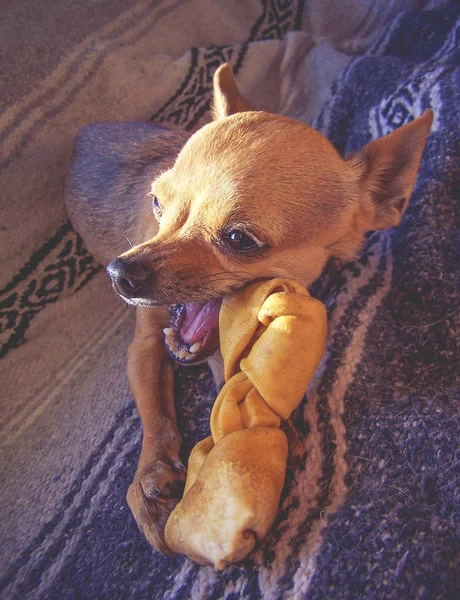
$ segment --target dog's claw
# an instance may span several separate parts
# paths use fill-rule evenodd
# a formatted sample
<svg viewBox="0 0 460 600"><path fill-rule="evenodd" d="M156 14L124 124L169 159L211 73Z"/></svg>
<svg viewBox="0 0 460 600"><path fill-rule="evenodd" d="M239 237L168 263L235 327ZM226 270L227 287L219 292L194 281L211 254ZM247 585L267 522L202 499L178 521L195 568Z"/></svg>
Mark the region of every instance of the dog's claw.
<svg viewBox="0 0 460 600"><path fill-rule="evenodd" d="M152 499L164 499L175 498L180 499L183 490L185 478L185 467L180 463L180 468L174 463L169 465L163 461L159 461L148 466L148 468L140 477L140 481L143 491L147 498Z"/></svg>
<svg viewBox="0 0 460 600"><path fill-rule="evenodd" d="M180 460L175 460L177 461L173 461L172 465L174 469L177 473L182 473L184 476L185 478L186 474L186 468Z"/></svg>

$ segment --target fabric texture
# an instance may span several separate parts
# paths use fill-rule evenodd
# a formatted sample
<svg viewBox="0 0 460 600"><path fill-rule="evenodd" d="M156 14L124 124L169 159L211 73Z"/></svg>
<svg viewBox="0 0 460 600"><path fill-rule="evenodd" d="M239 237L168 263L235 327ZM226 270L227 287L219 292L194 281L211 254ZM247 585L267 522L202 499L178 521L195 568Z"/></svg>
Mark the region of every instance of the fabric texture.
<svg viewBox="0 0 460 600"><path fill-rule="evenodd" d="M458 345L458 207L460 195L460 9L457 1L269 0L238 2L191 0L47 2L46 9L21 0L2 6L0 150L1 221L0 316L1 447L0 594L5 598L162 598L369 599L450 599L458 595L459 434ZM173 123L192 130L207 121L214 69L225 60L231 62L243 95L254 107L289 115L316 126L345 155L433 107L435 118L410 206L399 228L371 234L359 259L338 269L329 268L310 291L327 306L330 331L326 352L302 403L293 415L304 445L303 465L288 472L277 520L263 544L241 565L218 572L179 556L167 557L153 552L137 529L124 499L140 451L141 427L126 381L125 353L133 333L133 312L114 297L107 279L67 220L63 202L64 179L76 133L82 125L101 120ZM176 369L176 397L185 458L198 440L209 434L209 416L216 389L205 366Z"/></svg>

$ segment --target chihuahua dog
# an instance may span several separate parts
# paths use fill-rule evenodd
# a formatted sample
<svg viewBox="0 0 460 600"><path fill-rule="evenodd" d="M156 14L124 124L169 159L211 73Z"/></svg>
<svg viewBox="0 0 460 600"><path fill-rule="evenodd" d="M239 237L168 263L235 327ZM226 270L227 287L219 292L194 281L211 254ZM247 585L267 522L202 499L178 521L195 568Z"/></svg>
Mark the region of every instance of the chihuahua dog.
<svg viewBox="0 0 460 600"><path fill-rule="evenodd" d="M84 128L78 137L67 184L66 203L71 220L96 258L106 266L116 292L129 304L137 307L135 335L128 352L128 380L142 421L143 439L138 467L126 499L142 532L153 547L167 553L163 535L166 519L181 495L186 471L179 457L181 440L176 425L171 357L187 365L208 359L216 379L222 378L218 363L218 316L222 298L253 281L275 277L292 277L307 286L319 277L328 259L351 260L360 249L366 232L398 225L407 207L433 117L431 110L382 139L370 142L357 154L342 158L327 139L309 126L286 117L253 110L240 93L229 65L224 64L214 74L214 98L213 121L192 134L147 123L97 124ZM126 237L136 244L125 253Z"/></svg>

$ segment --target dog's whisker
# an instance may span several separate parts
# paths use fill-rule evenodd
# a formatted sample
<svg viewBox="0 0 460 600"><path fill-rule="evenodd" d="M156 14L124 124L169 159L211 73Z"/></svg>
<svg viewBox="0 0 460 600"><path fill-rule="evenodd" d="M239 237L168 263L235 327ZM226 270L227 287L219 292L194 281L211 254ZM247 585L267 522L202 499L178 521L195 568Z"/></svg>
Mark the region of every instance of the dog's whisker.
<svg viewBox="0 0 460 600"><path fill-rule="evenodd" d="M127 236L123 233L122 232L122 236L126 239L129 244L131 249L135 247L134 246L128 237L129 236Z"/></svg>

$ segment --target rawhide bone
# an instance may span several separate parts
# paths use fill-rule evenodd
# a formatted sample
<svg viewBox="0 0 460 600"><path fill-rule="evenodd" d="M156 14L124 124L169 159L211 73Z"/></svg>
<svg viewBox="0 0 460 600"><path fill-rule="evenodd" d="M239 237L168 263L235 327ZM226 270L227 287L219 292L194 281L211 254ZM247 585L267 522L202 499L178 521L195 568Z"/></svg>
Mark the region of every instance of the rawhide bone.
<svg viewBox="0 0 460 600"><path fill-rule="evenodd" d="M186 555L200 564L211 564L219 570L246 557L258 541L264 538L275 519L285 478L288 444L285 433L279 429L281 421L288 418L301 401L324 352L327 333L326 311L321 302L312 298L304 287L291 279L274 279L251 285L223 302L219 318L220 342L224 363L225 383L214 404L210 423L211 435L197 444L190 454L187 479L183 497L171 513L165 528L166 543L172 551Z"/></svg>

